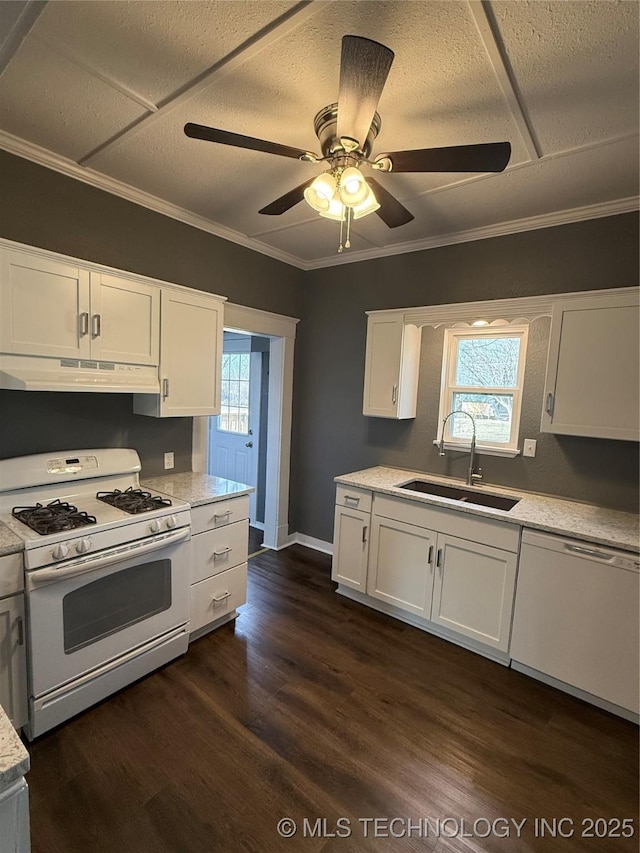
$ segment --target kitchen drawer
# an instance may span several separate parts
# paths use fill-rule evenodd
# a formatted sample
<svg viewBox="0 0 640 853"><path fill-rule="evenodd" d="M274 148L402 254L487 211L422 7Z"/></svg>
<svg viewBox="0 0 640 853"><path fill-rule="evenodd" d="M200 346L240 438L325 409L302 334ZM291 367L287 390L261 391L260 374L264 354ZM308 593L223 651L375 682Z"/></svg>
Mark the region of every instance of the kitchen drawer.
<svg viewBox="0 0 640 853"><path fill-rule="evenodd" d="M236 522L249 517L249 494L210 503L205 505L193 507L191 511L192 525L192 534L196 534Z"/></svg>
<svg viewBox="0 0 640 853"><path fill-rule="evenodd" d="M17 593L23 592L24 587L23 564L23 553L21 552L0 557L0 598Z"/></svg>
<svg viewBox="0 0 640 853"><path fill-rule="evenodd" d="M374 501L374 514L472 541L514 552L518 552L520 535L520 526L477 516L453 509L446 509L412 500L377 494Z"/></svg>
<svg viewBox="0 0 640 853"><path fill-rule="evenodd" d="M248 539L249 523L247 519L230 524L226 524L219 528L194 535L191 539L192 557L191 583L196 583L247 561L248 553Z"/></svg>
<svg viewBox="0 0 640 853"><path fill-rule="evenodd" d="M244 563L233 568L195 584L191 588L190 634L232 612L246 602L247 576L247 564Z"/></svg>
<svg viewBox="0 0 640 853"><path fill-rule="evenodd" d="M366 490L343 485L337 485L336 494L336 505L349 507L351 509L357 509L366 512L371 512L372 502L372 495L371 491Z"/></svg>

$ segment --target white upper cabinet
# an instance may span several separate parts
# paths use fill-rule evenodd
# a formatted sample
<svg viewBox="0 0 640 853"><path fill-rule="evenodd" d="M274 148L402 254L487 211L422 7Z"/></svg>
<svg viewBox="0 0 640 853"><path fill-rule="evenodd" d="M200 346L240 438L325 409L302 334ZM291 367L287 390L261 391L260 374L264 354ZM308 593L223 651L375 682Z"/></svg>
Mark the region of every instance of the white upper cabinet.
<svg viewBox="0 0 640 853"><path fill-rule="evenodd" d="M92 359L121 363L147 364L158 365L159 349L160 293L160 287L99 272L91 272L91 305L90 328Z"/></svg>
<svg viewBox="0 0 640 853"><path fill-rule="evenodd" d="M555 304L553 309L541 428L543 432L571 435L639 441L639 393L639 302L637 291L630 294L616 294L563 300Z"/></svg>
<svg viewBox="0 0 640 853"><path fill-rule="evenodd" d="M154 285L89 270L79 265L24 252L1 249L0 254L0 351L6 354L78 359L142 365L157 365L159 354L159 320L160 288Z"/></svg>
<svg viewBox="0 0 640 853"><path fill-rule="evenodd" d="M400 419L414 418L416 414L417 391L421 338L421 329L415 325L405 324L403 315L395 313L372 313L368 318L366 347L363 415Z"/></svg>
<svg viewBox="0 0 640 853"><path fill-rule="evenodd" d="M0 249L0 351L10 354L51 356L65 358L90 358L90 337L89 333L90 303L89 271L74 265L6 249Z"/></svg>
<svg viewBox="0 0 640 853"><path fill-rule="evenodd" d="M134 411L139 414L161 417L217 415L220 411L220 389L223 325L223 300L219 297L196 291L166 288L162 290L160 377L161 392L160 396L150 395L136 395L134 399Z"/></svg>

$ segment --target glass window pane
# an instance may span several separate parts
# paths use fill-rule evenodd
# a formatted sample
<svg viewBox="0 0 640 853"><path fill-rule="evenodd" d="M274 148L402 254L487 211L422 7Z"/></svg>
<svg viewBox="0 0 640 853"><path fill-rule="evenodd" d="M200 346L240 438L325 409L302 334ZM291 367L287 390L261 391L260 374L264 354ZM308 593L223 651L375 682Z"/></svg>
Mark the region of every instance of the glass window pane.
<svg viewBox="0 0 640 853"><path fill-rule="evenodd" d="M222 372L222 379L229 379L229 354L223 353Z"/></svg>
<svg viewBox="0 0 640 853"><path fill-rule="evenodd" d="M455 392L453 396L453 409L470 414L476 423L476 440L492 443L508 443L510 439L513 404L513 395L472 394ZM473 432L471 419L462 414L454 414L449 420L450 435L454 438L466 439L470 440Z"/></svg>
<svg viewBox="0 0 640 853"><path fill-rule="evenodd" d="M224 379L221 383L221 404L226 406L229 402L229 381Z"/></svg>
<svg viewBox="0 0 640 853"><path fill-rule="evenodd" d="M239 384L239 402L241 406L248 407L249 401L249 383L242 381Z"/></svg>
<svg viewBox="0 0 640 853"><path fill-rule="evenodd" d="M494 337L482 336L475 338L458 338L455 384L465 386L484 386L513 388L517 385L520 337Z"/></svg>
<svg viewBox="0 0 640 853"><path fill-rule="evenodd" d="M240 371L239 375L241 380L249 380L250 360L250 354L246 353L241 355L240 364Z"/></svg>
<svg viewBox="0 0 640 853"><path fill-rule="evenodd" d="M229 374L231 379L239 379L239 364L240 354L229 354L230 364L230 372Z"/></svg>

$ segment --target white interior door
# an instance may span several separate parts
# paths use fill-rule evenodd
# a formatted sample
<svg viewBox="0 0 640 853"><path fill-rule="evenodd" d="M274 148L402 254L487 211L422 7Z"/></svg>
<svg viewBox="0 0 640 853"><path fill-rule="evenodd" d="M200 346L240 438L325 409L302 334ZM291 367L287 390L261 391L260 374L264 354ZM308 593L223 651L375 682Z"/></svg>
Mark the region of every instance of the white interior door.
<svg viewBox="0 0 640 853"><path fill-rule="evenodd" d="M224 344L223 357L221 403L221 415L209 419L209 473L221 477L253 486L257 485L259 449L260 388L261 382L262 352L236 352L240 341L232 340ZM256 492L250 495L250 523L256 523Z"/></svg>

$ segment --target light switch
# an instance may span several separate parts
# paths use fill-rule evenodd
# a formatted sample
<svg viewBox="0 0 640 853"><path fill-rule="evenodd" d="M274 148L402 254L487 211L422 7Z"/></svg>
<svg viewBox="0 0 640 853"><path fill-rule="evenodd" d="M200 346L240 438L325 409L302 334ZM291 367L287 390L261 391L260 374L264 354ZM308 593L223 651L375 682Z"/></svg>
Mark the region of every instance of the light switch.
<svg viewBox="0 0 640 853"><path fill-rule="evenodd" d="M523 447L523 457L535 457L536 453L536 447L537 441L530 439L525 439Z"/></svg>

